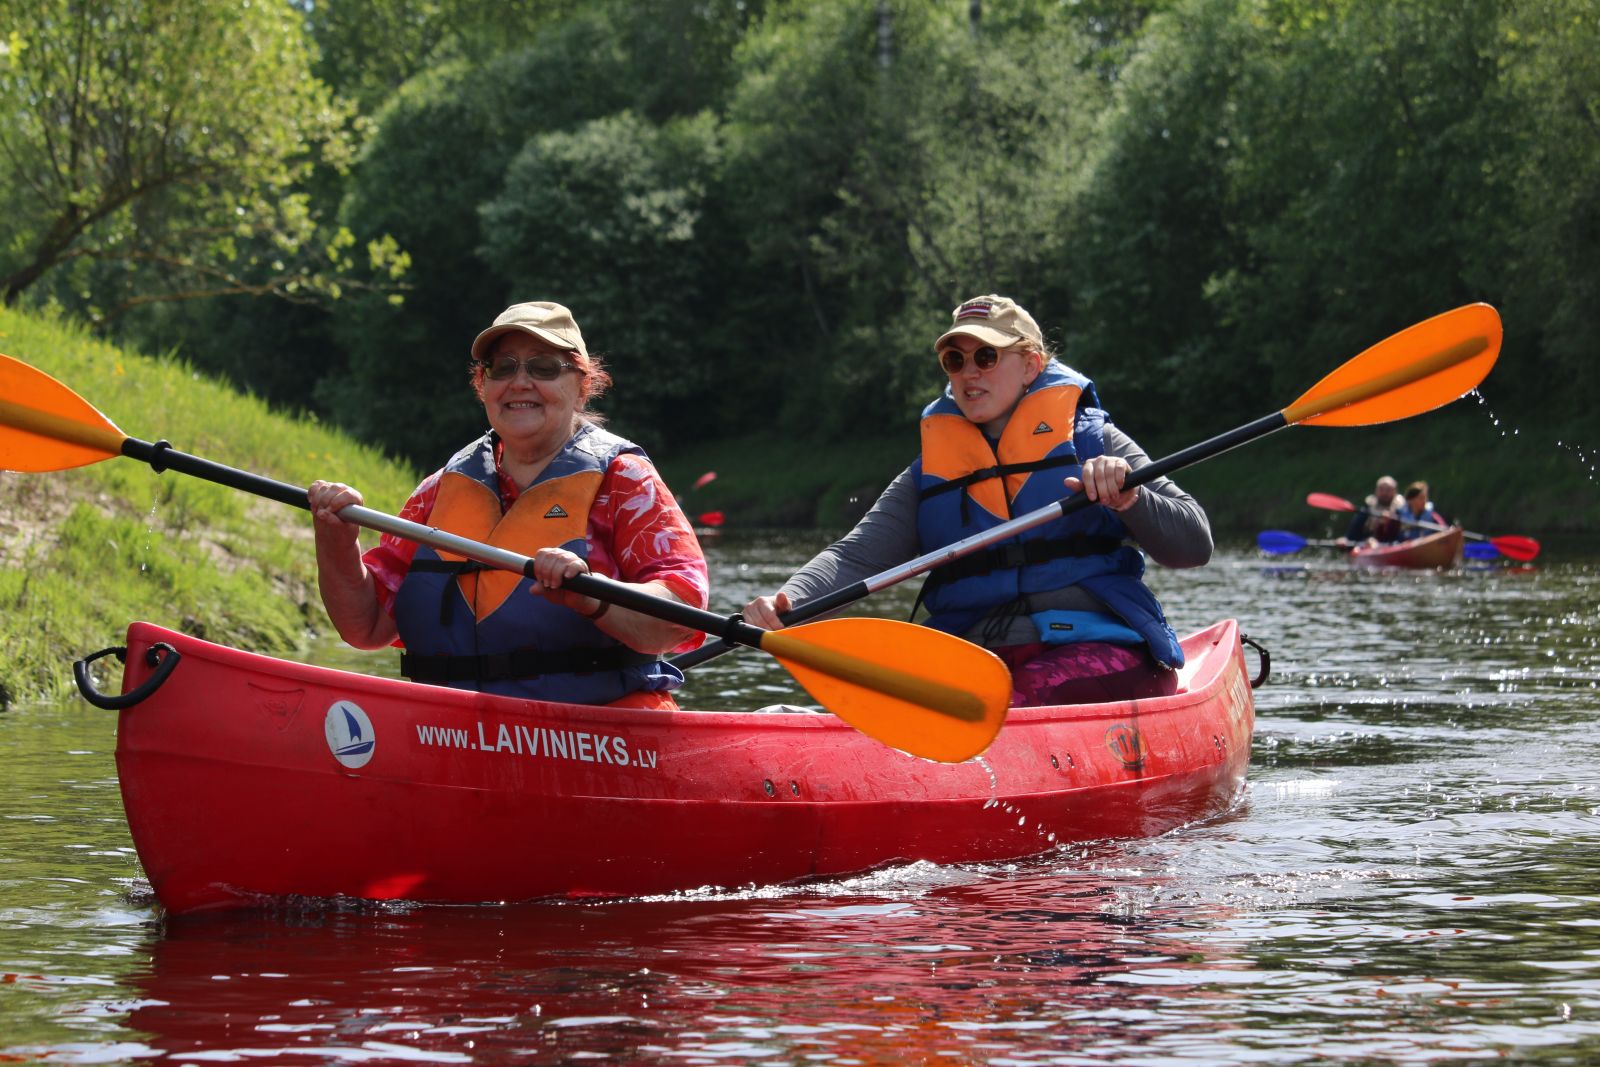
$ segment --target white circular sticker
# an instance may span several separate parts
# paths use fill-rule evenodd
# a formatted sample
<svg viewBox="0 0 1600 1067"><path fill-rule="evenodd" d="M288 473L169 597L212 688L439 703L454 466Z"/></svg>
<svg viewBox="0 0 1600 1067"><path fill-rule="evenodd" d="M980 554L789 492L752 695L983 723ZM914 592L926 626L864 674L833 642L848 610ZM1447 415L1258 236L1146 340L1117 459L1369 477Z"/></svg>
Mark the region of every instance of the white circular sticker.
<svg viewBox="0 0 1600 1067"><path fill-rule="evenodd" d="M375 743L375 734L368 715L356 704L347 700L339 700L330 706L325 717L325 736L331 752L342 765L352 769L362 767L371 759Z"/></svg>

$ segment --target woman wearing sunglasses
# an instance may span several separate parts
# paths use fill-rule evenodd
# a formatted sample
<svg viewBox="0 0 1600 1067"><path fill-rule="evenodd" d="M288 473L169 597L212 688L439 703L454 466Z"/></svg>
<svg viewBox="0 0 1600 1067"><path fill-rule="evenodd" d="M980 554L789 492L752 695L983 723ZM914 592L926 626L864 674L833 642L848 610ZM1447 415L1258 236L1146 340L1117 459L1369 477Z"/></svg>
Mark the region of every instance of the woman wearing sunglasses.
<svg viewBox="0 0 1600 1067"><path fill-rule="evenodd" d="M752 624L774 628L790 606L848 585L1047 505L1081 488L1096 505L930 571L918 602L930 611L926 623L990 648L1005 660L1013 675L1012 706L1099 702L1174 692L1183 654L1158 602L1143 582L1144 553L1169 568L1200 566L1210 559L1212 542L1208 519L1199 504L1167 478L1124 489L1128 473L1151 462L1135 442L1115 427L1101 407L1093 382L1053 357L1031 315L1009 298L988 294L956 307L951 326L933 344L947 385L922 414L922 455L894 480L851 532L802 567L775 596L757 597L743 612Z"/></svg>
<svg viewBox="0 0 1600 1067"><path fill-rule="evenodd" d="M536 580L460 560L387 534L363 556L355 527L336 517L345 505L362 503L362 494L344 484L316 481L307 491L315 520L320 592L330 617L344 641L365 650L403 644L402 673L414 680L514 696L578 703L670 708L683 675L659 655L696 648L704 635L561 589L565 580L588 570L703 609L708 589L706 565L690 523L639 446L603 429L589 406L611 382L597 357L590 355L570 311L557 303L531 302L508 307L471 345L470 383L491 428L422 482L400 514L408 519L533 557Z"/></svg>

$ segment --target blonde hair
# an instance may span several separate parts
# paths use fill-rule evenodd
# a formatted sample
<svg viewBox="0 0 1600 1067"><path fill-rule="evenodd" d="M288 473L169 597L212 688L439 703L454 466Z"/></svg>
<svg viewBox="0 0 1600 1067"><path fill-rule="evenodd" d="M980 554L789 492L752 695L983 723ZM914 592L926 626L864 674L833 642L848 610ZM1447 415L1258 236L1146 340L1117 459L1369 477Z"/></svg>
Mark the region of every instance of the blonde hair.
<svg viewBox="0 0 1600 1067"><path fill-rule="evenodd" d="M1006 348L1017 348L1026 356L1036 357L1036 372L1042 373L1046 365L1053 359L1057 358L1057 354L1049 348L1046 344L1026 338L1022 338Z"/></svg>

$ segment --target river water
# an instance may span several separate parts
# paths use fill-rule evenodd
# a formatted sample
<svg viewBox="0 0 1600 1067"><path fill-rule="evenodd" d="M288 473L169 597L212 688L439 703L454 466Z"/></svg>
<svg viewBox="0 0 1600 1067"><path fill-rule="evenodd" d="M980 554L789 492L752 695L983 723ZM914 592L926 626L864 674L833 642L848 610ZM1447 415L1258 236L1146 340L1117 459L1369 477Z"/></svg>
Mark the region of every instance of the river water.
<svg viewBox="0 0 1600 1067"><path fill-rule="evenodd" d="M1232 616L1272 651L1272 677L1257 693L1258 722L1247 792L1229 814L1152 840L1076 845L1016 864L950 867L916 864L806 887L700 891L660 899L469 908L383 906L164 920L144 880L123 819L113 766L114 716L75 700L0 713L0 1062L246 1063L1129 1064L1425 1063L1489 1059L1545 1064L1600 1063L1600 557L1548 549L1533 568L1488 567L1442 574L1356 573L1326 556L1265 560L1240 544L1202 570L1151 575L1180 633ZM817 535L729 536L710 546L719 612L771 587L821 543ZM686 707L748 708L805 698L768 656L744 649L699 668L682 695ZM868 602L875 613L904 615L910 591L893 589ZM326 646L312 658L374 670L377 660Z"/></svg>

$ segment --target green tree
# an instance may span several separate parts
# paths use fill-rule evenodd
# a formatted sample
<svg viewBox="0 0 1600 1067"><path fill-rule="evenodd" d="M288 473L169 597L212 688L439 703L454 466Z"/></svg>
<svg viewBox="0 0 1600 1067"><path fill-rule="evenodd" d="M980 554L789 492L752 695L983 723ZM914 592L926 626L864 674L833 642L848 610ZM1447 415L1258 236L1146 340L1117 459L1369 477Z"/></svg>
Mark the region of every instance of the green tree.
<svg viewBox="0 0 1600 1067"><path fill-rule="evenodd" d="M1094 48L1058 9L1036 4L973 21L963 7L914 1L871 6L849 3L816 4L772 14L740 51L741 79L728 106L729 177L726 182L753 266L778 283L759 295L767 337L758 346L778 354L787 425L793 433L836 433L853 426L908 422L942 381L927 347L959 300L979 292L1010 291L1053 322L1065 285L1056 266L1062 237L1052 224L1064 210L1095 118L1105 105L1106 87L1091 74Z"/></svg>
<svg viewBox="0 0 1600 1067"><path fill-rule="evenodd" d="M1153 19L1117 82L1114 104L1103 115L1068 209L1057 225L1071 236L1064 245L1072 313L1068 328L1068 348L1097 379L1113 412L1130 408L1172 409L1177 383L1202 406L1243 386L1252 371L1247 357L1231 361L1219 344L1219 328L1207 303L1208 284L1239 261L1228 218L1228 164L1237 147L1231 134L1232 103L1252 45L1249 31L1224 4L1191 3Z"/></svg>
<svg viewBox="0 0 1600 1067"><path fill-rule="evenodd" d="M1594 401L1600 390L1600 224L1600 19L1586 0L1527 0L1505 6L1494 53L1500 74L1493 93L1475 117L1475 141L1484 155L1480 167L1503 196L1504 209L1472 220L1481 239L1475 242L1469 272L1479 289L1503 291L1508 351L1539 354L1542 373L1522 376L1525 406L1547 417L1553 411L1573 414L1592 424Z"/></svg>
<svg viewBox="0 0 1600 1067"><path fill-rule="evenodd" d="M1236 344L1266 362L1275 395L1293 396L1327 369L1329 353L1351 352L1412 322L1470 300L1497 297L1468 279L1469 258L1485 239L1480 220L1497 212L1495 191L1484 181L1483 145L1472 125L1497 77L1491 52L1500 0L1420 0L1403 5L1291 3L1244 7L1255 34L1251 67L1232 95L1227 210L1239 256L1227 275L1214 280L1206 295L1230 324Z"/></svg>
<svg viewBox="0 0 1600 1067"><path fill-rule="evenodd" d="M45 280L52 282L51 295L98 318L114 317L140 304L230 293L271 294L296 301L332 297L357 264L348 238L321 228L300 185L317 165L343 167L352 148L347 112L309 72L312 57L298 18L282 1L240 5L216 0L21 0L12 4L0 71L0 187L6 221L0 243L0 299L10 303Z"/></svg>
<svg viewBox="0 0 1600 1067"><path fill-rule="evenodd" d="M332 332L345 354L345 362L328 368L317 388L318 402L352 432L423 464L437 463L482 429L482 411L465 387L470 340L508 304L517 300L570 297L585 283L574 277L557 293L530 294L519 290L479 254L484 241L477 208L500 194L508 164L528 139L622 109L632 97L630 70L608 27L596 18L578 17L539 33L530 44L482 63L461 60L432 69L408 82L374 118L376 128L348 182L340 218L361 241L391 235L412 259L404 303L360 293L335 308ZM551 250L540 245L525 254L548 256Z"/></svg>
<svg viewBox="0 0 1600 1067"><path fill-rule="evenodd" d="M1292 397L1327 371L1330 355L1345 355L1423 317L1475 299L1498 301L1505 288L1483 260L1494 239L1484 221L1503 215L1509 196L1486 178L1495 140L1480 123L1497 84L1496 40L1500 0L1421 0L1403 5L1375 5L1346 0L1191 0L1153 18L1143 52L1129 63L1102 145L1073 214L1085 240L1076 246L1083 346L1103 359L1126 358L1142 401L1199 413Z"/></svg>
<svg viewBox="0 0 1600 1067"><path fill-rule="evenodd" d="M520 48L543 29L576 11L576 0L498 0L490 5L477 0L292 0L303 14L320 51L315 70L331 87L359 102L363 114L375 112L405 83L427 70L463 60L482 63L503 52Z"/></svg>
<svg viewBox="0 0 1600 1067"><path fill-rule="evenodd" d="M501 194L481 208L484 259L521 294L552 294L572 306L592 349L605 356L617 385L605 407L619 418L620 427L648 445L696 426L682 412L698 406L716 382L714 352L727 350L718 324L727 240L726 229L711 224L706 212L718 177L719 148L710 115L655 126L627 111L529 140L507 170Z"/></svg>

